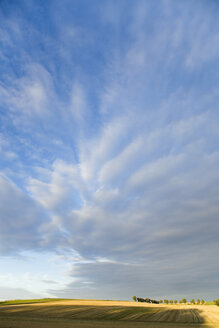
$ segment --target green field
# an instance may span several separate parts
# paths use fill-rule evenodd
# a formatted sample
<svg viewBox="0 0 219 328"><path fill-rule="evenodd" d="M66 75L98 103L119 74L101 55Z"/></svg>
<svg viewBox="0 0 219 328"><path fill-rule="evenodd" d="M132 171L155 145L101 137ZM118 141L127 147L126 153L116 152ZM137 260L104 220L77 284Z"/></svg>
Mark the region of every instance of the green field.
<svg viewBox="0 0 219 328"><path fill-rule="evenodd" d="M0 305L0 328L11 328L64 328L73 327L77 328L112 327L139 327L156 328L161 327L165 328L170 327L174 328L191 327L196 328L203 327L219 327L219 309L217 306L171 305L159 305L142 304L131 302L103 301L87 300L79 300L45 299L43 300L9 301L8 304Z"/></svg>
<svg viewBox="0 0 219 328"><path fill-rule="evenodd" d="M4 301L0 301L0 306L5 305L12 305L27 304L40 303L44 303L56 301L61 301L66 300L68 299L50 298L44 298L42 299L36 299L20 300L14 300Z"/></svg>

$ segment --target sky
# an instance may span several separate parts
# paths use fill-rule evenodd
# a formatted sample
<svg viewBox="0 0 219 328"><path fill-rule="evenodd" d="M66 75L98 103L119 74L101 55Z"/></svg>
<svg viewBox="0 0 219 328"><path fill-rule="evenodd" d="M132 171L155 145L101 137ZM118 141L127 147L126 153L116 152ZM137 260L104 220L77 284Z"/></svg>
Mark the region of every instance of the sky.
<svg viewBox="0 0 219 328"><path fill-rule="evenodd" d="M51 297L131 300L133 295L158 299L201 298L211 300L218 298L219 276L219 147L219 2L215 0L186 1L96 0L0 0L0 300L11 299Z"/></svg>

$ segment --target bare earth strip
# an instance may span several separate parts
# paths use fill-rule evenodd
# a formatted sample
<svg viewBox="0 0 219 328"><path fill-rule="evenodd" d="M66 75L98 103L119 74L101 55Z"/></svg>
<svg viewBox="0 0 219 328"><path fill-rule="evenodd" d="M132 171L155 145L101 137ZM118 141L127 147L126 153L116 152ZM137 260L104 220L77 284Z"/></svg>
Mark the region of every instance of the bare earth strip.
<svg viewBox="0 0 219 328"><path fill-rule="evenodd" d="M77 328L85 328L104 327L109 328L124 327L169 328L189 328L187 327L199 328L203 327L219 328L219 307L213 305L209 306L201 305L160 305L120 301L74 300L56 302L15 305L6 305L0 306L0 328L68 328L72 327Z"/></svg>

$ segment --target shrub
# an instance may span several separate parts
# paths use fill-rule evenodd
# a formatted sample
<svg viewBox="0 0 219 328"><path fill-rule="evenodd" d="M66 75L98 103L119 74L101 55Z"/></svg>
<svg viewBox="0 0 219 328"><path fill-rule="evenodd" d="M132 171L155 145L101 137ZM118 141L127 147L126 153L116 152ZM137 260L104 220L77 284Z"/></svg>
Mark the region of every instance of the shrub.
<svg viewBox="0 0 219 328"><path fill-rule="evenodd" d="M133 300L136 301L137 300L136 296L133 296Z"/></svg>

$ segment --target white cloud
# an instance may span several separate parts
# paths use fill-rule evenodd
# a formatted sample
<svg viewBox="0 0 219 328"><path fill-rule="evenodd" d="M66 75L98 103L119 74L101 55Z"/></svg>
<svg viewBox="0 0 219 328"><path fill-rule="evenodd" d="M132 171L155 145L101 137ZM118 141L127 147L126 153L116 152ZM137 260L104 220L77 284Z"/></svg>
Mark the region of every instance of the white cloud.
<svg viewBox="0 0 219 328"><path fill-rule="evenodd" d="M103 127L101 132L98 136L93 139L89 141L84 141L80 146L80 164L81 174L84 180L89 180L97 176L98 171L105 162L110 159L117 155L123 147L124 141L129 138L128 133L131 122L124 117L119 117L119 119L113 120L107 124Z"/></svg>
<svg viewBox="0 0 219 328"><path fill-rule="evenodd" d="M0 199L1 197L0 210L1 239L0 248L2 254L18 253L24 249L36 249L41 247L41 244L45 243L44 238L45 238L44 231L44 225L48 224L50 220L50 215L32 199L16 186L2 174L0 176Z"/></svg>
<svg viewBox="0 0 219 328"><path fill-rule="evenodd" d="M204 65L212 60L216 60L218 54L219 46L219 34L217 28L216 30L214 24L214 19L208 17L208 21L199 15L196 14L190 24L191 27L190 32L189 45L189 49L185 61L186 66L191 69L197 68L197 66Z"/></svg>
<svg viewBox="0 0 219 328"><path fill-rule="evenodd" d="M46 208L52 210L52 211L59 208L59 206L65 208L66 205L73 206L80 202L80 196L77 191L78 181L78 168L74 165L68 164L61 160L56 160L53 165L50 172L49 170L45 171L43 175L46 177L46 182L42 181L38 179L30 178L27 187L29 191L33 196L36 199ZM40 168L37 168L37 171L40 172ZM73 198L77 198L76 200Z"/></svg>
<svg viewBox="0 0 219 328"><path fill-rule="evenodd" d="M34 115L44 118L45 115L47 117L51 109L49 107L51 103L55 102L56 97L53 90L52 80L49 73L42 65L38 64L32 64L27 66L27 72L26 76L18 80L17 81L16 89L12 90L10 93L12 110L19 110L21 115L29 117L36 116Z"/></svg>
<svg viewBox="0 0 219 328"><path fill-rule="evenodd" d="M72 89L72 93L70 103L70 109L75 119L79 124L83 122L86 118L87 102L86 104L85 94L83 90L82 86L75 82L75 83Z"/></svg>
<svg viewBox="0 0 219 328"><path fill-rule="evenodd" d="M31 130L35 134L36 125L41 124L41 129L44 130L45 126L49 124L50 121L54 119L55 112L54 111L57 107L59 102L54 92L52 79L49 72L40 64L33 63L26 66L26 74L20 78L14 78L13 81L6 82L1 88L0 93L2 99L2 103L7 109L13 125L22 132Z"/></svg>

